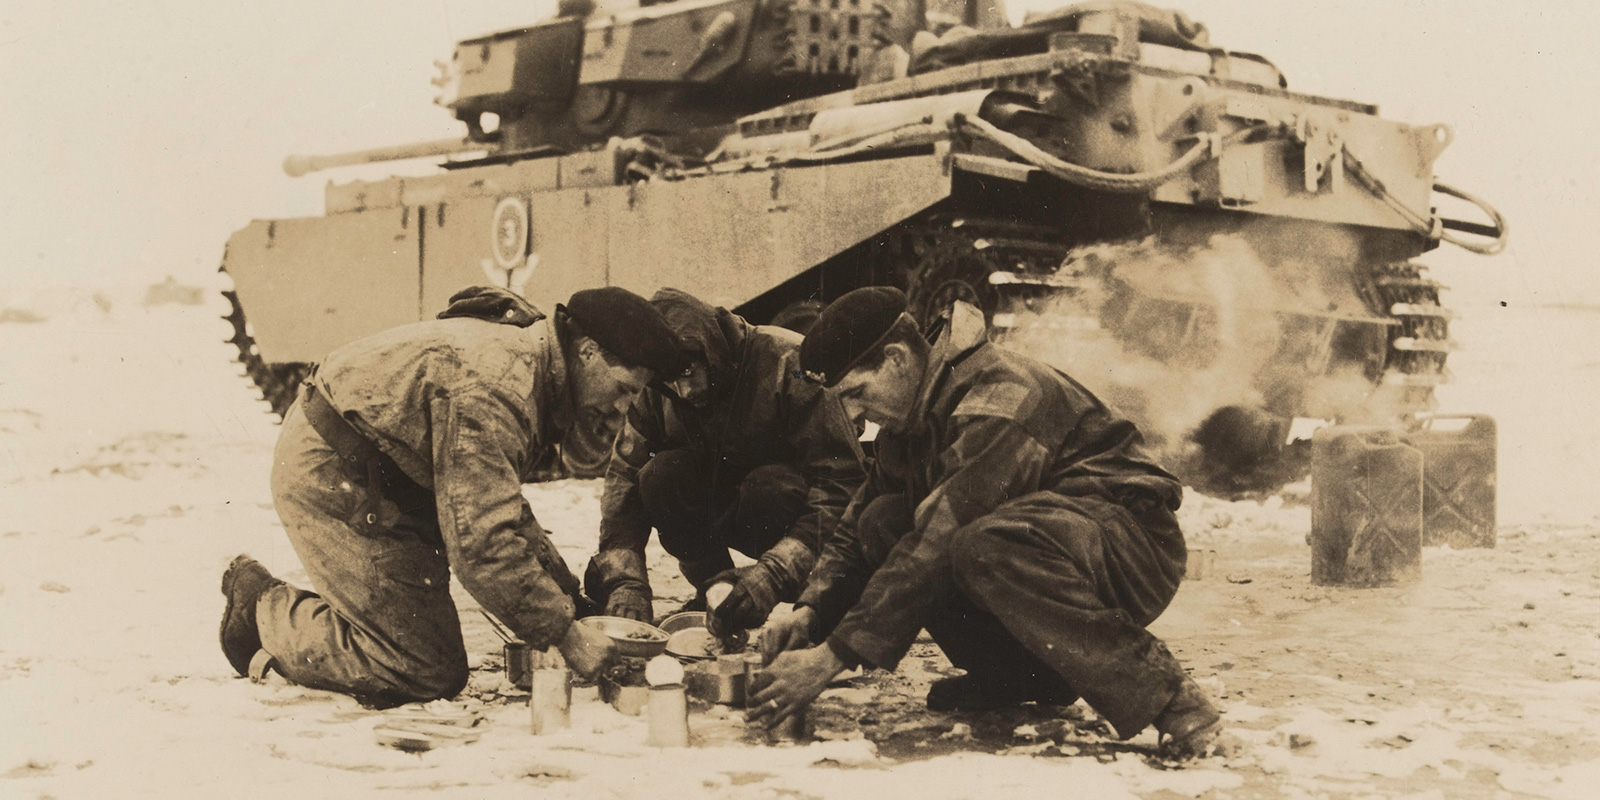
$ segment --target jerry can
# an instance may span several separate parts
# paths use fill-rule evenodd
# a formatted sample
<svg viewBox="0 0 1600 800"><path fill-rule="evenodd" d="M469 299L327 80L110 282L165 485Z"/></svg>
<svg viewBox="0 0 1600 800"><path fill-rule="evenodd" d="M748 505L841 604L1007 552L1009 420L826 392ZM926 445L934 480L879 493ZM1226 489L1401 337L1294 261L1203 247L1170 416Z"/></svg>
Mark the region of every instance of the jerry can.
<svg viewBox="0 0 1600 800"><path fill-rule="evenodd" d="M1420 577L1423 522L1423 461L1421 452L1403 439L1401 430L1389 427L1342 425L1319 429L1313 436L1312 467L1312 523L1311 527L1312 579L1317 584L1373 586L1412 581Z"/></svg>
<svg viewBox="0 0 1600 800"><path fill-rule="evenodd" d="M1486 414L1422 415L1404 437L1407 443L1419 450L1423 460L1423 545L1428 546L1447 545L1454 548L1492 548L1496 546L1497 452L1497 427L1494 419Z"/></svg>

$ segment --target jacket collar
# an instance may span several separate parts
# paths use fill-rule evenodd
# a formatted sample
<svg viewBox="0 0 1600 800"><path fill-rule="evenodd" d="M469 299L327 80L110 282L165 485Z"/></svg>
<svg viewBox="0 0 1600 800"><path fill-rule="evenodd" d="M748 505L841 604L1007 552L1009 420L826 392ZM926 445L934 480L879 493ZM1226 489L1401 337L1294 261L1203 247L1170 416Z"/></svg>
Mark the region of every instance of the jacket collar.
<svg viewBox="0 0 1600 800"><path fill-rule="evenodd" d="M539 395L535 399L537 408L545 410L551 424L556 430L565 431L570 427L574 417L571 388L568 384L568 370L563 347L558 334L556 321L545 317L523 329L535 343L543 363L541 379L534 390Z"/></svg>
<svg viewBox="0 0 1600 800"><path fill-rule="evenodd" d="M968 303L955 301L949 314L938 319L929 330L933 337L929 356L916 402L910 418L920 420L924 417L934 395L941 388L945 378L952 372L957 364L980 347L988 343L986 323L982 311Z"/></svg>

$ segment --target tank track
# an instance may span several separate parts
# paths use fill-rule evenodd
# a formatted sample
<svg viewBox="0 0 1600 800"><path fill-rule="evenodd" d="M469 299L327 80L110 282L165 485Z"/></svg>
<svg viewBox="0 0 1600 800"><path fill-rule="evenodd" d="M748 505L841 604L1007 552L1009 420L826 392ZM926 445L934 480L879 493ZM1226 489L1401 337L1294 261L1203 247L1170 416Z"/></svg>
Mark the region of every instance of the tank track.
<svg viewBox="0 0 1600 800"><path fill-rule="evenodd" d="M231 324L234 336L224 341L235 346L238 352L237 361L244 366L246 373L259 389L273 411L281 420L298 395L300 386L313 369L313 364L297 362L269 363L261 357L254 338L250 335L243 310L235 291L225 290L221 293L229 301L230 313L222 318Z"/></svg>
<svg viewBox="0 0 1600 800"><path fill-rule="evenodd" d="M1375 310L1399 322L1390 332L1388 357L1378 392L1387 396L1400 416L1433 410L1436 404L1434 389L1449 380L1446 361L1455 344L1449 339L1449 323L1454 315L1440 303L1441 284L1427 278L1423 266L1401 261L1375 270L1366 293Z"/></svg>
<svg viewBox="0 0 1600 800"><path fill-rule="evenodd" d="M1007 308L1000 287L990 282L990 276L997 272L1031 275L1052 275L1070 250L1059 233L1046 226L1001 219L937 214L908 229L903 237L900 280L907 290L911 314L926 324L941 314L954 300L962 300L982 309L987 320L993 323L995 314Z"/></svg>

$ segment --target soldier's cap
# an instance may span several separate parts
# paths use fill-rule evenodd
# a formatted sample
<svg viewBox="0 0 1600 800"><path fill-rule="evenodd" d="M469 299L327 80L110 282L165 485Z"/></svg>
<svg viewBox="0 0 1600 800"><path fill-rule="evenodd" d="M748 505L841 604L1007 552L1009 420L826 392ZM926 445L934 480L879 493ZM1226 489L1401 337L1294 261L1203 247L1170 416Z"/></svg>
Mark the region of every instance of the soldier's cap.
<svg viewBox="0 0 1600 800"><path fill-rule="evenodd" d="M803 340L800 351L800 366L809 378L828 387L834 386L869 354L881 348L898 323L916 330L915 323L906 312L908 301L906 295L896 287L872 286L854 290L836 299L823 310Z"/></svg>
<svg viewBox="0 0 1600 800"><path fill-rule="evenodd" d="M642 297L618 286L576 291L565 305L558 304L557 309L566 313L591 338L603 349L627 366L647 368L659 378L673 378L683 370L682 343L679 337L668 325L659 311Z"/></svg>

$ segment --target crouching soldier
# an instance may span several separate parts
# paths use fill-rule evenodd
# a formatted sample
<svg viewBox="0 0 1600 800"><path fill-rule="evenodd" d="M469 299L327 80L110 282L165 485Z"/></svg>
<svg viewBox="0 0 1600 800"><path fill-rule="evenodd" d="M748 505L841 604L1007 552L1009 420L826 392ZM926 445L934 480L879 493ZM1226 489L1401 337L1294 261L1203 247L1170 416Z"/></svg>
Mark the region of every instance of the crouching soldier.
<svg viewBox="0 0 1600 800"><path fill-rule="evenodd" d="M815 561L821 537L831 531L862 476L858 438L839 404L799 372L800 335L781 328L749 325L743 318L674 289L663 289L651 301L684 344L685 371L672 380L646 389L632 406L616 441L603 492L599 550L584 577L587 590L610 614L648 621L652 615L652 594L643 554L652 527L698 593L688 608L700 607L711 584L729 582L732 592L712 611L711 627L723 633L760 626L776 603L795 600ZM756 563L735 570L729 548L757 559Z"/></svg>
<svg viewBox="0 0 1600 800"><path fill-rule="evenodd" d="M805 707L841 670L859 664L892 670L924 627L965 675L936 682L926 699L930 710L977 710L1035 701L1066 705L1081 696L1127 739L1153 723L1165 738L1163 752L1179 758L1204 752L1220 734L1220 715L1163 644L1144 629L1167 607L1183 573L1187 548L1173 514L1181 500L1180 483L1146 456L1140 433L1072 379L1043 363L987 343L981 312L961 303L925 337L906 313L906 297L894 288L872 287L848 293L826 308L804 341L801 366L824 382L852 416L880 425L874 469L825 548L795 611L771 623L762 644L775 681L753 698L752 718L774 723Z"/></svg>
<svg viewBox="0 0 1600 800"><path fill-rule="evenodd" d="M239 674L274 668L294 684L348 694L377 707L453 696L468 682L468 664L460 624L449 590L451 569L477 602L535 648L558 647L573 670L590 677L617 657L610 639L573 621L581 595L575 578L535 518L520 487L571 427L629 399L654 379L678 374L680 345L657 311L641 297L616 287L579 291L550 318L509 291L481 288L458 293L439 320L403 326L348 344L327 356L283 421L271 481L275 507L316 593L284 584L247 556L239 556L223 575L222 590L227 599L220 633L223 652Z"/></svg>

